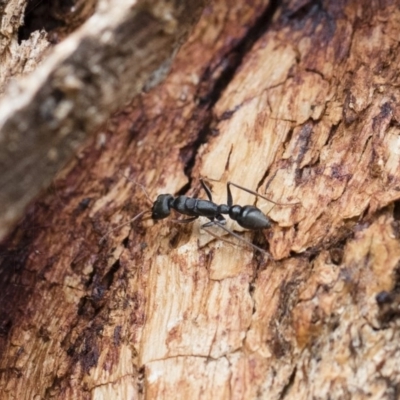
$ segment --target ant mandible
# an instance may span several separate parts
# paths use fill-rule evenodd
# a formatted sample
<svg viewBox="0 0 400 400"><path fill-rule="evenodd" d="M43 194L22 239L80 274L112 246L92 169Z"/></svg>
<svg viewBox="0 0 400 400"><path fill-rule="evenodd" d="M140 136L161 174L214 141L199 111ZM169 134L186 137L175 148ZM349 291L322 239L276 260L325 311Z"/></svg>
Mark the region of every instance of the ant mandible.
<svg viewBox="0 0 400 400"><path fill-rule="evenodd" d="M146 195L152 206L150 210L143 211L127 222L119 225L106 233L102 238L100 242L112 231L134 221L142 216L146 213L151 213L151 219L156 220L166 219L170 214L172 209L181 214L189 216L189 218L175 220L175 222L184 223L189 223L200 217L205 217L211 220L200 227L205 230L214 237L220 238L206 228L216 225L235 237L260 251L269 255L265 250L255 245L224 226L226 222L224 215L227 215L245 229L254 230L266 229L271 227L271 220L258 208L252 205L241 206L239 205L233 205L233 199L231 191L231 185L236 187L249 193L263 198L277 205L295 205L299 203L290 203L284 204L275 202L256 192L231 182L227 182L227 204L217 204L213 201L211 191L202 178L200 178L200 182L207 195L208 200L190 197L183 195L175 197L170 194L162 194L158 196L156 200L152 202L143 186L135 182L131 181L140 186ZM222 239L230 243L228 240Z"/></svg>

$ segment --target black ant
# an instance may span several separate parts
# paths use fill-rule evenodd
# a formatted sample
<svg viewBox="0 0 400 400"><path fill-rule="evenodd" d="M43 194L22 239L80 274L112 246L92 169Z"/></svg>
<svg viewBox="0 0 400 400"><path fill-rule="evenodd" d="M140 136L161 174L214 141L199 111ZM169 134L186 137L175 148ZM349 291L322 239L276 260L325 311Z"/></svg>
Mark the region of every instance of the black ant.
<svg viewBox="0 0 400 400"><path fill-rule="evenodd" d="M152 202L149 197L143 186L137 183L145 193L152 205L151 209L141 212L129 221L114 228L103 236L100 242L112 231L118 228L134 221L146 213L151 212L151 219L156 220L166 219L170 214L172 209L181 214L189 216L189 218L175 220L175 222L184 223L189 223L200 217L205 217L211 220L200 227L213 236L220 238L205 228L216 225L240 240L245 242L260 251L266 253L266 251L253 244L224 226L226 222L224 215L228 215L242 227L251 230L257 230L266 229L271 227L271 220L258 208L252 205L241 206L239 205L233 205L233 199L230 186L234 186L249 193L263 198L277 205L295 205L299 203L282 204L275 202L256 192L231 182L227 182L227 204L217 204L213 202L211 190L201 177L200 182L207 195L209 200L205 200L181 195L175 197L170 194L162 194L158 196L156 200Z"/></svg>

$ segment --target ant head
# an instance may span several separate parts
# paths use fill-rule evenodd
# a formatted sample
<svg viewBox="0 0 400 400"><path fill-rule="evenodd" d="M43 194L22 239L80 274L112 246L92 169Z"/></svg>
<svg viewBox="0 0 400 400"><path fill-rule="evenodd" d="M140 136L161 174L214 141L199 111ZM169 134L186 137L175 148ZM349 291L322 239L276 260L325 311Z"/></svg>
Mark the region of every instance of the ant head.
<svg viewBox="0 0 400 400"><path fill-rule="evenodd" d="M157 197L157 198L152 207L152 214L151 218L155 220L158 220L163 219L169 216L170 215L171 207L174 198L172 195L168 194L162 194Z"/></svg>

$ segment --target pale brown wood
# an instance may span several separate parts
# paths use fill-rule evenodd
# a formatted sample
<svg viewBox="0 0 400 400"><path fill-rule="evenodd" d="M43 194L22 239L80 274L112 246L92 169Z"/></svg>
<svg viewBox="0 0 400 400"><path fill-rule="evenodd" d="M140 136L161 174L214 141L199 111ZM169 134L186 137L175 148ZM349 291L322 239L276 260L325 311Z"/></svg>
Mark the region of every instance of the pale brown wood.
<svg viewBox="0 0 400 400"><path fill-rule="evenodd" d="M400 2L345 1L312 3L298 2L271 5L262 1L227 1L209 4L191 36L178 53L167 79L148 93L140 95L122 111L115 115L59 176L47 194L38 200L5 245L1 267L2 302L0 355L0 389L5 398L84 398L327 399L396 398L399 382L399 273L400 121L398 85ZM182 225L166 220L157 223L147 220L113 230L102 243L98 243L106 232L149 207L145 194L135 182L142 184L154 200L159 193L183 193L201 197L199 177L209 177L215 202L226 202L226 184L229 180L270 197L275 202L300 204L293 206L276 206L234 187L233 194L236 204L258 204L274 222L274 227L261 233L240 233L271 253L272 260L248 247L232 245L204 234L199 229L204 220Z"/></svg>

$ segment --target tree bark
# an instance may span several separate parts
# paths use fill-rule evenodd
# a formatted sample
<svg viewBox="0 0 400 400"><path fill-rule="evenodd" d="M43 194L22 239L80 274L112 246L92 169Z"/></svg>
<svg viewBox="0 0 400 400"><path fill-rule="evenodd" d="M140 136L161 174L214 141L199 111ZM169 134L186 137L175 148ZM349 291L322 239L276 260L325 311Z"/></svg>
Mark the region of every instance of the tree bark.
<svg viewBox="0 0 400 400"><path fill-rule="evenodd" d="M226 0L209 4L191 36L177 54L167 79L148 93L142 93L104 125L54 181L52 188L34 203L17 229L9 236L1 253L0 388L3 398L152 398L328 399L397 398L400 381L399 282L400 114L398 84L400 21L399 1L276 2ZM157 222L145 218L119 226L150 207L143 186L152 200L165 193L204 198L198 178L208 178L216 204L227 203L226 185L229 180L264 195L279 205L233 187L234 204L255 204L273 220L273 228L259 232L246 232L230 220L227 226L265 251L263 252L212 227L219 240L199 228L207 221L201 218L190 224L176 224L173 217Z"/></svg>
<svg viewBox="0 0 400 400"><path fill-rule="evenodd" d="M162 79L168 70L174 54L201 12L204 0L188 1L138 0L99 0L96 13L59 45L40 66L35 73L10 86L0 105L0 241L18 220L29 202L45 187L49 185L55 174L66 162L91 132L100 126L109 116L142 90L148 90ZM36 31L27 42L18 47L15 36L1 56L5 64L0 70L2 78L0 87L9 81L9 77L26 72L20 65L37 64L48 46L48 36ZM80 9L78 0L70 9ZM11 20L5 15L2 22ZM10 0L9 8L15 4ZM11 23L10 29L16 29Z"/></svg>

